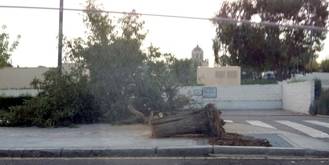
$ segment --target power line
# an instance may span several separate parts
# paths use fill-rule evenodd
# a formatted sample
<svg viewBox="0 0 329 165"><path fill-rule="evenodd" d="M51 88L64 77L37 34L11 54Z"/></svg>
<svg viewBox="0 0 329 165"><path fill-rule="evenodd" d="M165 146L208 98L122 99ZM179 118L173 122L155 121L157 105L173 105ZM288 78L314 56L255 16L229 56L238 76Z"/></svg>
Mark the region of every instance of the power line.
<svg viewBox="0 0 329 165"><path fill-rule="evenodd" d="M102 10L91 10L72 8L65 8L62 10L66 11L85 12L111 13L112 14L135 14L144 16L157 17L171 18L180 19L202 20L207 21L211 21L221 23L235 24L237 23L255 25L259 25L275 27L279 27L295 29L300 29L318 31L322 31L326 32L329 31L326 27L313 26L309 26L292 24L280 24L272 22L265 21L261 22L253 22L249 20L241 19L242 20L231 19L233 18L215 17L211 18L203 17L186 16L176 15L158 14L152 13L146 13L126 12L122 11ZM0 8L22 9L26 9L45 10L60 10L60 8L48 7L26 6L12 6L0 5Z"/></svg>

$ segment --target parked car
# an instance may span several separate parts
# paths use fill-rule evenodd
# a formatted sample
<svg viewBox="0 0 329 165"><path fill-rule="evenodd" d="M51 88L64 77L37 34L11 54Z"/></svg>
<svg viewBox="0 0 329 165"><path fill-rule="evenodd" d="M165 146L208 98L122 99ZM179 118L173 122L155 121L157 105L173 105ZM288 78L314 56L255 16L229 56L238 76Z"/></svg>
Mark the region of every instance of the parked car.
<svg viewBox="0 0 329 165"><path fill-rule="evenodd" d="M265 71L267 72L262 72L261 75L262 79L272 80L275 79L275 73L272 71Z"/></svg>

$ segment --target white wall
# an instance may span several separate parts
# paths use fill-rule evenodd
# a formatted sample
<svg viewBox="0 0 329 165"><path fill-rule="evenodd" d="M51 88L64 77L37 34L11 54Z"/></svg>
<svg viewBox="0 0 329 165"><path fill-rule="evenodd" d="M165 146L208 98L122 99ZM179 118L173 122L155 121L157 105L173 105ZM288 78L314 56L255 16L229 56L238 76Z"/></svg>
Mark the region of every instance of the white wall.
<svg viewBox="0 0 329 165"><path fill-rule="evenodd" d="M202 105L206 104L211 103L215 104L218 108L223 109L282 109L282 100L281 85L276 84L274 85L256 85L222 86L214 86L217 90L217 98L205 98L201 95L202 96L195 96L194 90L201 90L206 86L193 86L180 88L179 93L190 97L194 100Z"/></svg>
<svg viewBox="0 0 329 165"><path fill-rule="evenodd" d="M3 97L10 97L27 96L35 96L39 93L38 90L34 89L0 89L0 96Z"/></svg>
<svg viewBox="0 0 329 165"><path fill-rule="evenodd" d="M308 114L310 105L314 100L314 81L307 81L303 82L289 83L284 82L279 84L271 85L252 85L230 86L213 86L213 88L217 89L217 96L214 98L206 98L203 96L202 89L210 86L194 86L184 87L179 89L179 93L183 95L191 97L195 102L199 103L199 106L203 106L209 103L215 104L218 108L223 109L261 109L265 110L282 109L302 113Z"/></svg>
<svg viewBox="0 0 329 165"><path fill-rule="evenodd" d="M19 68L5 67L0 69L0 89L32 89L31 82L32 82L34 78L41 79L42 81L43 77L43 74L52 68L43 67L25 68ZM65 72L69 72L71 71L74 64L63 63L63 71Z"/></svg>
<svg viewBox="0 0 329 165"><path fill-rule="evenodd" d="M323 72L314 72L312 73L308 73L304 75L303 74L299 74L295 75L295 77L291 79L300 80L304 80L311 81L317 79L321 80L323 90L324 89L329 89L329 73Z"/></svg>
<svg viewBox="0 0 329 165"><path fill-rule="evenodd" d="M282 83L282 97L283 109L300 113L304 113L308 115L310 106L314 100L314 81L304 81L306 82L290 83L285 83L287 82Z"/></svg>
<svg viewBox="0 0 329 165"><path fill-rule="evenodd" d="M49 68L42 67L36 68L15 68L8 67L0 69L0 89L19 89L32 88L32 86L30 85L34 78L42 79L44 77L42 76L47 70L48 72Z"/></svg>

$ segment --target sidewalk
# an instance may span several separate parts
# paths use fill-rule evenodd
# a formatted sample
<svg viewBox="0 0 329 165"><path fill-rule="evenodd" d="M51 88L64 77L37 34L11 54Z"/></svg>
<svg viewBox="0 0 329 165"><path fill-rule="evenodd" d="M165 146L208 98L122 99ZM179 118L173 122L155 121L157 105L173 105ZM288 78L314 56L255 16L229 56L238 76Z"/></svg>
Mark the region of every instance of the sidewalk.
<svg viewBox="0 0 329 165"><path fill-rule="evenodd" d="M302 136L281 131L239 124L233 123L228 123L224 128L229 132L236 132L247 135L254 135L275 134L283 138L291 146L285 147L252 147L212 146L207 144L207 139L203 138L164 138L156 139L150 138L150 130L148 126L144 125L135 125L113 126L105 124L80 125L76 128L38 128L34 127L30 128L0 128L0 157L46 157L75 157L80 156L84 157L93 156L204 156L214 154L258 154L296 156L312 156L329 157L329 144L316 139ZM327 150L325 153L323 150Z"/></svg>
<svg viewBox="0 0 329 165"><path fill-rule="evenodd" d="M329 143L327 142L322 141L318 139L305 136L292 133L275 129L259 127L254 126L250 125L235 123L229 123L231 124L226 124L224 128L228 132L239 133L245 135L249 135L254 136L260 138L265 138L267 134L268 135L273 135L277 136L283 140L284 141L279 143L282 143L289 144L288 146L284 146L282 147L300 148L304 148L318 150L328 150L329 152ZM271 143L273 146L274 141L271 141L271 139L268 139Z"/></svg>
<svg viewBox="0 0 329 165"><path fill-rule="evenodd" d="M206 145L208 144L207 139L197 138L194 139L190 138L167 138L157 139L151 138L151 133L150 128L146 125L130 125L114 126L107 124L91 124L87 125L78 125L77 128L40 128L32 127L22 128L0 127L0 149L4 148L8 149L15 148L31 148L29 149L38 148L88 148L119 147L148 147L177 146L185 146Z"/></svg>

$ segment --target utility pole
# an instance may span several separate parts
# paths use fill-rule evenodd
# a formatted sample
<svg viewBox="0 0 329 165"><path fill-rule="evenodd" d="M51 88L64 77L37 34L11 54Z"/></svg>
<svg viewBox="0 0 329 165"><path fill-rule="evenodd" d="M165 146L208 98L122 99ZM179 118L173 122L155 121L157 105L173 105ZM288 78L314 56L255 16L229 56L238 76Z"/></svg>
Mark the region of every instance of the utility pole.
<svg viewBox="0 0 329 165"><path fill-rule="evenodd" d="M59 17L59 26L58 43L58 69L59 73L61 73L62 67L62 55L63 39L63 0L60 0Z"/></svg>

